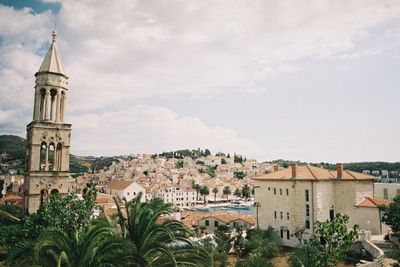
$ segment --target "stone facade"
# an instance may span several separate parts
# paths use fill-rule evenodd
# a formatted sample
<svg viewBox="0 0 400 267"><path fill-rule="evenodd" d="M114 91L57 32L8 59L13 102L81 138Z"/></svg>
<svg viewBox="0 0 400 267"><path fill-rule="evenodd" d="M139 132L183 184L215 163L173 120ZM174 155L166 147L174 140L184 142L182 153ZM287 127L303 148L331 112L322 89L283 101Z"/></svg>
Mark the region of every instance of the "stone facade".
<svg viewBox="0 0 400 267"><path fill-rule="evenodd" d="M287 246L298 246L298 241L293 235L295 231L304 228L306 238L310 236L314 231L313 225L317 221L324 221L332 219L335 214L339 213L350 215L349 227L355 224L361 225L368 214L355 206L359 202L365 197L372 197L373 193L373 177L365 176L365 174L358 179L356 173L350 172L343 174L344 178L337 178L335 174L330 171L310 166L291 166L293 167L268 174L259 176L254 178L255 192L255 201L260 203L258 219L260 227L266 229L269 225L278 231L282 239L283 244ZM377 217L371 217L375 226Z"/></svg>
<svg viewBox="0 0 400 267"><path fill-rule="evenodd" d="M27 152L25 188L24 207L25 211L31 213L36 211L42 203L47 200L49 194L58 193L64 194L68 192L69 160L71 125L64 122L65 118L68 78L65 74L58 51L56 43L56 33L53 31L53 41L45 58L39 70L36 74L34 106L33 113L33 121L27 125Z"/></svg>

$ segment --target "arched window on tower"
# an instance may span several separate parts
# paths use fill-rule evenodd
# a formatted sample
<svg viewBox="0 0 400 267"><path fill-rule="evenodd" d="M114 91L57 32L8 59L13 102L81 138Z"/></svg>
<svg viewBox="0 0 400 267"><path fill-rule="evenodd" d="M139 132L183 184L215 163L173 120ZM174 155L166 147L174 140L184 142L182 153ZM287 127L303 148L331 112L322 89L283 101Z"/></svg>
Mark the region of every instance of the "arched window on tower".
<svg viewBox="0 0 400 267"><path fill-rule="evenodd" d="M62 144L60 143L57 144L56 155L56 170L57 170L61 171L62 169L61 170L62 162Z"/></svg>
<svg viewBox="0 0 400 267"><path fill-rule="evenodd" d="M53 89L51 89L50 94L50 121L55 121L56 115L56 107L57 99L56 101L57 94L57 90Z"/></svg>
<svg viewBox="0 0 400 267"><path fill-rule="evenodd" d="M61 92L60 107L60 121L63 122L64 120L65 104L65 100L66 94L65 96L65 91L63 91Z"/></svg>
<svg viewBox="0 0 400 267"><path fill-rule="evenodd" d="M44 120L45 116L45 103L46 89L42 88L40 91L40 97L39 114L39 118L40 120Z"/></svg>
<svg viewBox="0 0 400 267"><path fill-rule="evenodd" d="M49 146L48 156L48 160L49 170L53 171L54 169L55 171L55 147L54 143L50 143Z"/></svg>
<svg viewBox="0 0 400 267"><path fill-rule="evenodd" d="M40 152L40 170L45 170L46 164L46 158L47 144L44 142L41 143Z"/></svg>
<svg viewBox="0 0 400 267"><path fill-rule="evenodd" d="M47 203L48 199L48 190L46 189L42 189L40 192L40 205L44 205L42 204Z"/></svg>

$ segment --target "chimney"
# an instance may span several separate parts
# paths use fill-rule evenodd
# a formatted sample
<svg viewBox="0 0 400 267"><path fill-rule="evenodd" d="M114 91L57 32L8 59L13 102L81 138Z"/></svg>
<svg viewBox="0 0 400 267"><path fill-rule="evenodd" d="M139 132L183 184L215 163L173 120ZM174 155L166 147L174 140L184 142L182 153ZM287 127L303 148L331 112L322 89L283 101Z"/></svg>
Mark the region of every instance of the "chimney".
<svg viewBox="0 0 400 267"><path fill-rule="evenodd" d="M279 165L275 164L273 166L273 172L277 172L279 169Z"/></svg>
<svg viewBox="0 0 400 267"><path fill-rule="evenodd" d="M295 163L293 164L291 164L292 176L292 178L296 178L297 172L297 167Z"/></svg>
<svg viewBox="0 0 400 267"><path fill-rule="evenodd" d="M342 178L343 170L343 163L338 163L336 164L337 178Z"/></svg>

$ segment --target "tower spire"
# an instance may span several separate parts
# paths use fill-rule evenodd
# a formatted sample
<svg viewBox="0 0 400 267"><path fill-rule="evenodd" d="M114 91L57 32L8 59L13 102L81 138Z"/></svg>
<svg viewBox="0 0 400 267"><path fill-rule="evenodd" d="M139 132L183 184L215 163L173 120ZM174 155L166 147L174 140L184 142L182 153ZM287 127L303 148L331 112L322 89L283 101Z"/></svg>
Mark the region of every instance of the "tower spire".
<svg viewBox="0 0 400 267"><path fill-rule="evenodd" d="M47 73L60 74L66 77L65 71L63 66L56 42L57 36L57 32L54 30L52 33L52 42L48 51L36 75L40 73Z"/></svg>

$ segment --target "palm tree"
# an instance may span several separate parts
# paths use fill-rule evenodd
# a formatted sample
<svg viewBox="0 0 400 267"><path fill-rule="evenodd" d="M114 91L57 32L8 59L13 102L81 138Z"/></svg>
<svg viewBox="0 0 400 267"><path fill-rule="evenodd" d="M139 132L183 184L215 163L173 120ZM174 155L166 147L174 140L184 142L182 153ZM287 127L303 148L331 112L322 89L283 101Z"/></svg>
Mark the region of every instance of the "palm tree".
<svg viewBox="0 0 400 267"><path fill-rule="evenodd" d="M193 182L192 187L195 191L196 189L196 201L198 201L198 195L201 189L201 186L200 185Z"/></svg>
<svg viewBox="0 0 400 267"><path fill-rule="evenodd" d="M142 193L139 193L134 199L130 201L115 199L117 206L117 220L121 228L123 236L133 242L136 248L136 252L140 255L142 264L137 264L140 266L212 266L212 259L208 253L202 248L192 243L189 239L193 234L184 224L176 220L168 219L168 215L173 211L173 205L170 203L165 203L160 199L154 199L147 203L142 203L141 200ZM121 203L125 208L126 215L122 214ZM159 218L165 218L164 222L159 222Z"/></svg>
<svg viewBox="0 0 400 267"><path fill-rule="evenodd" d="M250 199L250 196L251 191L250 187L246 184L242 189L242 195L245 199L246 202L249 197Z"/></svg>
<svg viewBox="0 0 400 267"><path fill-rule="evenodd" d="M242 194L240 189L238 188L237 187L234 193L235 196L237 197L241 197Z"/></svg>
<svg viewBox="0 0 400 267"><path fill-rule="evenodd" d="M218 188L214 187L216 188L213 188L212 192L214 193L214 204L216 201L216 195L219 191L218 192Z"/></svg>
<svg viewBox="0 0 400 267"><path fill-rule="evenodd" d="M23 241L19 243L11 250L7 261L9 266L24 266L28 265L41 266L63 266L67 267L82 266L134 266L138 264L142 264L141 257L136 253L136 249L133 243L128 240L123 239L118 232L117 228L109 223L97 223L71 233L66 232L60 229L50 229L42 232L34 245L31 241Z"/></svg>
<svg viewBox="0 0 400 267"><path fill-rule="evenodd" d="M203 197L204 195L204 205L206 202L206 196L210 194L210 191L208 187L206 186L202 186L200 190L200 193Z"/></svg>
<svg viewBox="0 0 400 267"><path fill-rule="evenodd" d="M3 217L11 221L18 223L20 222L20 219L19 218L4 210L0 207L0 217Z"/></svg>
<svg viewBox="0 0 400 267"><path fill-rule="evenodd" d="M223 190L223 195L225 195L227 199L228 202L228 198L231 193L231 189L230 186L225 186Z"/></svg>

